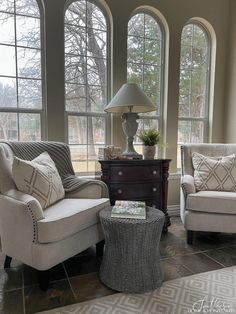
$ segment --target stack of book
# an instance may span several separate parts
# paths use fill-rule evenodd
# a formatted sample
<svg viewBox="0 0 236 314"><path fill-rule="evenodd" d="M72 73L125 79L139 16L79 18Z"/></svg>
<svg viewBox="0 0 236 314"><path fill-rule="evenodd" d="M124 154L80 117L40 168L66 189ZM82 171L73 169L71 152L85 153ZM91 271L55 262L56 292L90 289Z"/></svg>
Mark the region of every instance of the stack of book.
<svg viewBox="0 0 236 314"><path fill-rule="evenodd" d="M116 201L115 206L112 207L111 216L112 217L121 218L146 219L146 207L145 202L137 201Z"/></svg>

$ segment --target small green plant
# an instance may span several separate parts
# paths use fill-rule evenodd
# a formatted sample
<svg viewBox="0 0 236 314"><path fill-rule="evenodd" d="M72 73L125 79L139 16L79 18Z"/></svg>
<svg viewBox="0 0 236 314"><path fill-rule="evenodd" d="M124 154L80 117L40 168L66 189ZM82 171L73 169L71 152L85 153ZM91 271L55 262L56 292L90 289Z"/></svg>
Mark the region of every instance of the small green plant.
<svg viewBox="0 0 236 314"><path fill-rule="evenodd" d="M153 146L159 143L161 139L161 135L159 131L158 132L155 128L151 128L145 131L140 132L140 135L139 133L138 138L142 141L145 146Z"/></svg>

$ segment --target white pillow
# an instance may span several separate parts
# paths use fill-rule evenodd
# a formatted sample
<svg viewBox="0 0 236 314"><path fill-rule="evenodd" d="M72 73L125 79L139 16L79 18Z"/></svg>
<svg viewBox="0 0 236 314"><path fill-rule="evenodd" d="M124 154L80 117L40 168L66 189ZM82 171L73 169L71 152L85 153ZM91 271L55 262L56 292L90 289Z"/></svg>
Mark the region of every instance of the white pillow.
<svg viewBox="0 0 236 314"><path fill-rule="evenodd" d="M47 152L44 152L38 156L38 157L31 161L24 160L14 157L12 168L13 179L16 185L18 190L31 195L36 198L44 209L59 200L63 198L65 194L61 179L57 169L53 161Z"/></svg>
<svg viewBox="0 0 236 314"><path fill-rule="evenodd" d="M210 157L194 152L192 155L192 161L194 169L194 183L197 191L207 190L216 191L231 191L236 192L236 156L233 154L228 156L220 157Z"/></svg>

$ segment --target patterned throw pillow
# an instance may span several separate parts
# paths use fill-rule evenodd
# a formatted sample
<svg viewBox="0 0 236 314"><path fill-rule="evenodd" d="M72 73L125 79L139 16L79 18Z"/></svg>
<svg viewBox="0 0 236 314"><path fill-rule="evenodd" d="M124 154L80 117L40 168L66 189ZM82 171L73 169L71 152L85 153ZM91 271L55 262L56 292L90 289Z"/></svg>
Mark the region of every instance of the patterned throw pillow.
<svg viewBox="0 0 236 314"><path fill-rule="evenodd" d="M194 152L192 155L192 161L194 169L194 180L195 186L197 191L209 190L214 191L232 191L236 192L236 156L233 154L228 156L222 157L210 157Z"/></svg>
<svg viewBox="0 0 236 314"><path fill-rule="evenodd" d="M58 171L53 161L47 152L44 152L38 156L38 157L31 161L24 160L14 157L12 168L12 175L18 190L31 195L36 198L44 209L59 200L63 198L65 194L61 179L59 175Z"/></svg>

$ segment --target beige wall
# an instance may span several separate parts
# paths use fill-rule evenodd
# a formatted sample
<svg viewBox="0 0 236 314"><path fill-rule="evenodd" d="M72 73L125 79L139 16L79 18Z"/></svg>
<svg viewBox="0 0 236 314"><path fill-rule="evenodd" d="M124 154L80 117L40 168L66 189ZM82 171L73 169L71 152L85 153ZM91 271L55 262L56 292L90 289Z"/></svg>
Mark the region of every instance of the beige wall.
<svg viewBox="0 0 236 314"><path fill-rule="evenodd" d="M166 52L169 60L169 66L166 78L166 92L164 125L165 125L164 133L166 141L169 145L165 156L172 159L171 168L172 173L176 172L177 131L178 101L179 68L180 46L181 31L186 22L193 17L203 18L211 24L215 32L217 41L217 46L215 74L215 87L213 97L214 106L212 112L212 142L223 142L225 125L223 120L225 107L225 83L226 79L225 72L227 57L229 11L229 0L147 0L107 0L106 2L111 13L113 34L112 39L112 94L116 92L121 85L126 81L126 55L127 46L126 37L128 20L134 10L139 6L148 5L153 7L160 11L166 20L169 28L169 48ZM66 137L64 126L65 121L64 112L64 72L63 55L64 51L63 44L63 16L65 0L44 0L45 12L45 30L46 34L45 41L46 46L47 84L46 83L48 111L47 115L49 124L48 129L48 139L53 140L64 141ZM113 122L113 144L124 146L125 140L121 129L120 118L116 117ZM170 185L169 202L174 205L179 204L179 181L175 180ZM232 126L227 128L227 138L233 139L233 132L235 135L231 114L228 113L228 119ZM232 22L234 25L234 33L230 36L235 40L232 49L236 54L236 23L233 18L233 13L232 14ZM230 91L229 106L235 111L233 98L236 89L232 87ZM230 76L236 87L236 61L232 70L231 69ZM236 6L234 0L231 0L232 9L231 12L235 12ZM233 60L233 52L231 58Z"/></svg>
<svg viewBox="0 0 236 314"><path fill-rule="evenodd" d="M230 143L236 143L236 20L235 16L236 8L236 0L230 0L230 9L231 15L230 13L229 43L227 48L229 52L228 61L227 83L226 90L227 96L225 106L226 104L225 131L225 142Z"/></svg>

